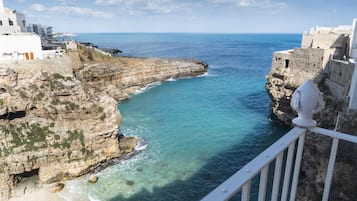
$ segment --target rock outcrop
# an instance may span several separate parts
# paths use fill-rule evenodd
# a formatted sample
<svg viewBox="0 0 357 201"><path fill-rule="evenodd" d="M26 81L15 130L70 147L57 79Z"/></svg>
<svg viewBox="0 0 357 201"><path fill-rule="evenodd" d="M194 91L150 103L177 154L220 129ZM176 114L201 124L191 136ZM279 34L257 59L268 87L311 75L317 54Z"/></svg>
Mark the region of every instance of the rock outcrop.
<svg viewBox="0 0 357 201"><path fill-rule="evenodd" d="M39 73L33 75L29 74L19 74L11 69L0 69L0 74L2 83L0 97L0 177L2 182L0 186L2 197L8 197L12 195L10 190L25 174L38 175L40 182L53 182L68 178L73 178L87 173L90 167L108 159L120 156L120 151L117 134L121 119L120 113L117 109L117 102L106 94L86 85L81 84L81 82L73 77L65 77L59 74Z"/></svg>
<svg viewBox="0 0 357 201"><path fill-rule="evenodd" d="M108 57L100 54L86 47L80 46L79 51L80 57L84 64L82 68L75 70L75 73L78 79L93 86L97 87L103 91L107 92L111 96L118 100L123 100L128 99L130 95L134 93L139 89L151 83L156 82L164 81L171 78L176 79L186 77L192 77L204 74L207 70L208 65L201 61L190 59L170 59L148 58L137 58L115 57Z"/></svg>

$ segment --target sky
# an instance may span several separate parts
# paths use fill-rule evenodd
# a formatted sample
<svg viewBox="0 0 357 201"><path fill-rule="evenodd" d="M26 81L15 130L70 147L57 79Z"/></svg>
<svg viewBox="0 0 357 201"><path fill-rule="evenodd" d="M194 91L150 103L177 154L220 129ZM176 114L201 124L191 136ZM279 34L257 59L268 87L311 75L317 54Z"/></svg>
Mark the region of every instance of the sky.
<svg viewBox="0 0 357 201"><path fill-rule="evenodd" d="M17 10L26 14L27 23L53 26L55 32L85 33L122 32L177 32L200 33L301 33L316 25L325 26L350 25L353 18L357 18L357 0L195 0L80 0L4 0L5 7Z"/></svg>

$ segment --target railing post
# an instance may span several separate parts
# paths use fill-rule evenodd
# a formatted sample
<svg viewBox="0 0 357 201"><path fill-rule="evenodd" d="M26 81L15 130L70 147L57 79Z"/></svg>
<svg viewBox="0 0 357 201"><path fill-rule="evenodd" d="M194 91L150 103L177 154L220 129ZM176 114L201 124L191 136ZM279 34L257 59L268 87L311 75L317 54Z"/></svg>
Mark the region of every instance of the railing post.
<svg viewBox="0 0 357 201"><path fill-rule="evenodd" d="M245 184L244 185L242 189L242 194L241 201L249 201L250 199L250 192L251 184L251 180L250 180Z"/></svg>
<svg viewBox="0 0 357 201"><path fill-rule="evenodd" d="M265 201L266 195L267 184L268 178L269 164L268 164L262 168L260 176L259 193L258 201Z"/></svg>
<svg viewBox="0 0 357 201"><path fill-rule="evenodd" d="M284 177L282 193L281 197L281 201L285 201L287 200L290 184L291 175L293 156L294 154L296 141L295 141L289 145L287 157L286 162L285 172Z"/></svg>
<svg viewBox="0 0 357 201"><path fill-rule="evenodd" d="M297 126L305 128L311 128L316 127L316 122L313 118L313 114L318 112L322 110L325 106L323 99L323 97L321 93L312 80L306 80L302 85L297 88L292 97L290 105L298 114L298 117L293 119L292 122ZM295 201L298 181L300 171L302 155L303 151L304 141L306 132L299 137L298 147L295 162L292 184L291 183L290 201Z"/></svg>
<svg viewBox="0 0 357 201"><path fill-rule="evenodd" d="M284 151L282 151L277 155L276 159L274 175L273 185L272 190L271 201L277 201L279 193L280 180L281 176L282 165L283 159Z"/></svg>
<svg viewBox="0 0 357 201"><path fill-rule="evenodd" d="M328 167L326 175L325 184L324 188L322 201L328 201L332 179L335 162L338 147L339 139L335 138L334 138L333 139L330 155Z"/></svg>
<svg viewBox="0 0 357 201"><path fill-rule="evenodd" d="M299 138L298 147L296 157L294 170L292 183L291 188L290 197L290 201L295 201L296 194L298 181L299 177L300 170L302 157L304 142L305 137L306 133L303 133Z"/></svg>

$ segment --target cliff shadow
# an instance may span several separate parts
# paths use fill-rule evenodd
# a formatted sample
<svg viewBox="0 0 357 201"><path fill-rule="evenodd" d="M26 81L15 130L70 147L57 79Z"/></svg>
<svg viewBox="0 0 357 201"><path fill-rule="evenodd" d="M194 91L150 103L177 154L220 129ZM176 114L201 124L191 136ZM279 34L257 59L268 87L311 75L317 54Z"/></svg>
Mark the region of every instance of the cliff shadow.
<svg viewBox="0 0 357 201"><path fill-rule="evenodd" d="M263 126L258 126L239 143L235 145L207 160L206 164L187 180L177 180L163 187L155 187L150 193L148 190L144 189L129 198L125 198L120 195L108 200L111 201L175 201L193 201L201 199L223 182L240 169L261 152L278 139L285 133L278 122L273 121L267 127ZM253 189L252 198L256 197L256 193ZM253 186L257 185L257 181L253 181ZM267 129L267 133L263 131Z"/></svg>
<svg viewBox="0 0 357 201"><path fill-rule="evenodd" d="M177 201L191 201L200 200L250 161L277 140L289 130L287 127L283 127L277 120L268 120L269 116L269 112L267 112L266 122L259 124L246 135L247 136L234 145L229 147L225 150L206 160L205 165L198 170L189 178L185 180L176 180L162 187L156 187L151 191L144 189L128 198L119 195L109 200L110 201ZM247 103L246 107L252 112L261 112L261 105L247 101L248 100L266 98L257 94L251 94L246 97L246 100L240 100L240 96L237 101L242 101ZM257 194L258 178L254 180L252 190L252 196L253 200ZM263 105L268 110L269 102ZM237 194L234 198L239 197L241 194Z"/></svg>

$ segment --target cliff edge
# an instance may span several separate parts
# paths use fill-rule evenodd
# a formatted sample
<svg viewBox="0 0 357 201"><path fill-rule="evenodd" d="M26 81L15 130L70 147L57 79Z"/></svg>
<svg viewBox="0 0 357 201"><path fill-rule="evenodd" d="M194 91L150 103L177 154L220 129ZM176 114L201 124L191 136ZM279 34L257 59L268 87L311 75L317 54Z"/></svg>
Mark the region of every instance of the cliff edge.
<svg viewBox="0 0 357 201"><path fill-rule="evenodd" d="M120 101L127 99L139 89L146 86L150 83L164 81L171 78L176 79L186 77L192 77L201 75L207 72L208 65L202 61L191 59L171 59L149 58L108 57L92 50L91 48L79 45L78 51L83 65L81 68L75 69L75 74L78 79L93 86L97 87L111 96Z"/></svg>

